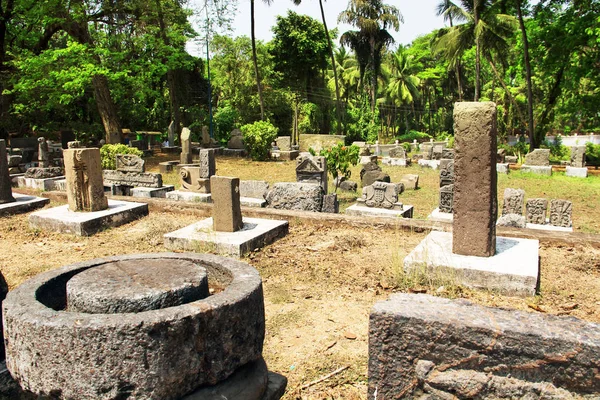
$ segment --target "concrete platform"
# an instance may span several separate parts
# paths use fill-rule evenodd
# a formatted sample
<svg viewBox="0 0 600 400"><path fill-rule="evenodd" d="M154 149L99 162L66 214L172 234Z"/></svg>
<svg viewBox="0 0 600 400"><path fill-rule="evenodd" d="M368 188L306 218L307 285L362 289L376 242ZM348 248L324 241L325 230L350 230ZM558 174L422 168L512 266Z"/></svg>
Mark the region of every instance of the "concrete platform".
<svg viewBox="0 0 600 400"><path fill-rule="evenodd" d="M549 223L545 224L537 224L527 223L525 228L532 229L548 231L567 232L573 232L573 227L561 227L550 225Z"/></svg>
<svg viewBox="0 0 600 400"><path fill-rule="evenodd" d="M193 202L210 203L212 202L212 198L210 193L206 194L202 193L191 192L175 190L166 193L166 198L171 200Z"/></svg>
<svg viewBox="0 0 600 400"><path fill-rule="evenodd" d="M73 212L69 210L67 205L42 210L32 213L29 217L30 226L34 228L62 233L69 233L81 236L90 236L106 228L115 227L122 225L148 215L148 205L144 203L138 203L114 200L108 199L109 209L95 212Z"/></svg>
<svg viewBox="0 0 600 400"><path fill-rule="evenodd" d="M452 253L452 233L432 231L404 260L404 270L408 273L419 269L448 275L447 277L465 286L496 291L509 295L528 296L535 296L539 275L539 240L497 237L496 250L496 255L492 257L481 257L457 255Z"/></svg>
<svg viewBox="0 0 600 400"><path fill-rule="evenodd" d="M566 176L571 177L587 178L588 174L588 168L586 167L578 168L576 167L566 166Z"/></svg>
<svg viewBox="0 0 600 400"><path fill-rule="evenodd" d="M267 203L266 200L257 198L247 197L240 197L240 204L243 206L249 207L262 208L266 207Z"/></svg>
<svg viewBox="0 0 600 400"><path fill-rule="evenodd" d="M0 204L0 216L12 214L19 214L23 213L39 208L43 207L51 201L46 198L37 197L33 196L25 195L13 192L12 194L16 201L14 202L4 204Z"/></svg>
<svg viewBox="0 0 600 400"><path fill-rule="evenodd" d="M260 248L287 234L288 230L288 222L286 221L252 218L243 218L244 226L242 230L235 232L219 232L213 231L213 218L208 218L178 230L164 235L164 247L171 250L180 250L200 252L214 251L219 254L239 257L255 249Z"/></svg>
<svg viewBox="0 0 600 400"><path fill-rule="evenodd" d="M395 158L386 157L382 158L382 164L386 165L395 166L400 166L404 167L408 166L407 161L407 159L399 158Z"/></svg>
<svg viewBox="0 0 600 400"><path fill-rule="evenodd" d="M361 216L385 217L394 218L413 218L413 213L414 207L411 205L404 205L402 210L392 210L381 208L370 207L354 204L346 209L344 213L348 215Z"/></svg>
<svg viewBox="0 0 600 400"><path fill-rule="evenodd" d="M435 170L439 169L440 161L441 160L427 160L421 159L417 161L419 166L427 168L431 168Z"/></svg>
<svg viewBox="0 0 600 400"><path fill-rule="evenodd" d="M433 221L444 222L453 222L453 215L452 213L448 213L442 212L437 208L432 211L432 212L427 218L427 220Z"/></svg>
<svg viewBox="0 0 600 400"><path fill-rule="evenodd" d="M131 197L150 198L166 198L166 194L174 190L174 185L167 185L159 188L137 187L131 188Z"/></svg>
<svg viewBox="0 0 600 400"><path fill-rule="evenodd" d="M497 163L496 169L498 174L509 174L510 172L509 163Z"/></svg>
<svg viewBox="0 0 600 400"><path fill-rule="evenodd" d="M55 177L51 178L40 179L28 178L22 176L17 178L18 187L36 189L46 191L50 191L54 190L55 186L55 182L61 180L65 180L64 176Z"/></svg>
<svg viewBox="0 0 600 400"><path fill-rule="evenodd" d="M552 174L552 166L538 166L522 165L520 171L526 173L530 173L542 175L551 176Z"/></svg>

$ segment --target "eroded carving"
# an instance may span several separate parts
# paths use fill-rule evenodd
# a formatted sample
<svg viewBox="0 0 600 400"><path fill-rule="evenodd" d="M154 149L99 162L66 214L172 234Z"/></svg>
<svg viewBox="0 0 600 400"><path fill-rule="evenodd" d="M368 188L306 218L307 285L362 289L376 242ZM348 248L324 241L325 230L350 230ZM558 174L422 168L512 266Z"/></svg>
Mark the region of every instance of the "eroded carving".
<svg viewBox="0 0 600 400"><path fill-rule="evenodd" d="M367 186L362 189L362 197L356 201L361 205L365 205L369 207L381 208L397 210L402 210L403 206L401 202L398 201L398 184L376 181L371 185Z"/></svg>
<svg viewBox="0 0 600 400"><path fill-rule="evenodd" d="M550 213L550 224L554 226L561 227L572 227L572 202L565 200L551 200Z"/></svg>
<svg viewBox="0 0 600 400"><path fill-rule="evenodd" d="M546 220L546 215L548 204L548 200L539 198L537 199L529 199L526 204L526 213L527 223L540 224L545 224Z"/></svg>

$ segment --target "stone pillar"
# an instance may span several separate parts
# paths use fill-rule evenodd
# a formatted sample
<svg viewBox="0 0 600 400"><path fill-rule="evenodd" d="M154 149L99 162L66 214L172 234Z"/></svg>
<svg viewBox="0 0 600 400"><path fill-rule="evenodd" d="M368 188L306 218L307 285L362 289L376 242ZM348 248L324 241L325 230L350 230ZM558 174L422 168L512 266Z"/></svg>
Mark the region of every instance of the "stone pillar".
<svg viewBox="0 0 600 400"><path fill-rule="evenodd" d="M50 167L49 150L48 145L45 138L43 137L39 137L38 140L38 167L45 168L46 168Z"/></svg>
<svg viewBox="0 0 600 400"><path fill-rule="evenodd" d="M108 208L108 202L104 194L103 179L100 152L98 148L78 148L78 142L70 142L68 149L63 151L66 183L66 188L69 210L89 212L104 210Z"/></svg>
<svg viewBox="0 0 600 400"><path fill-rule="evenodd" d="M174 140L175 134L175 130L176 130L174 121L171 121L171 122L168 128L168 143L169 147L174 147L175 145L175 138Z"/></svg>
<svg viewBox="0 0 600 400"><path fill-rule="evenodd" d="M216 176L213 175L210 179L212 193L213 209L213 230L223 232L234 232L240 230L243 226L240 201L239 178Z"/></svg>
<svg viewBox="0 0 600 400"><path fill-rule="evenodd" d="M11 182L8 166L7 154L5 140L0 140L0 204L4 204L14 202L16 201L12 195Z"/></svg>
<svg viewBox="0 0 600 400"><path fill-rule="evenodd" d="M497 192L496 158L497 148L496 104L492 102L475 103L471 102L455 103L454 114L455 152L454 172L455 176L454 191L453 250L455 254L472 256L489 257L495 255L496 245Z"/></svg>
<svg viewBox="0 0 600 400"><path fill-rule="evenodd" d="M180 163L184 165L192 163L191 142L191 132L189 128L185 127L182 129L180 141L182 149L180 157Z"/></svg>

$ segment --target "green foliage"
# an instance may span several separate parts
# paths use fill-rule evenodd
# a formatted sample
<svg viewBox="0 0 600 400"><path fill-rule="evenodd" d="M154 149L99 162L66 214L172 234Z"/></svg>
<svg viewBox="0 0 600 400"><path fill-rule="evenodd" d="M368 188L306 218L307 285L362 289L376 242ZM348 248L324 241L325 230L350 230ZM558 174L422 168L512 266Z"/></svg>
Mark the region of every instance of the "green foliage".
<svg viewBox="0 0 600 400"><path fill-rule="evenodd" d="M244 142L248 148L251 158L256 161L269 160L271 144L277 137L278 129L269 122L267 121L258 121L252 124L248 124L241 127Z"/></svg>
<svg viewBox="0 0 600 400"><path fill-rule="evenodd" d="M332 176L335 181L339 177L350 178L351 174L350 167L358 165L360 148L354 145L346 146L344 144L338 143L337 145L329 149L325 149L321 150L320 155L326 157L328 171ZM340 182L338 181L336 185L336 192Z"/></svg>
<svg viewBox="0 0 600 400"><path fill-rule="evenodd" d="M569 160L570 156L570 149L562 144L561 136L557 135L552 142L545 140L540 146L540 148L545 148L550 149L550 161L554 161Z"/></svg>
<svg viewBox="0 0 600 400"><path fill-rule="evenodd" d="M230 138L230 132L234 129L236 121L238 120L239 116L238 112L233 107L228 104L219 107L213 115L214 130L215 138L219 143L225 146Z"/></svg>
<svg viewBox="0 0 600 400"><path fill-rule="evenodd" d="M379 131L378 108L372 113L367 97L363 97L358 106L351 106L348 110L348 122L346 126L346 142L351 143L354 141L366 141L373 144L378 138Z"/></svg>
<svg viewBox="0 0 600 400"><path fill-rule="evenodd" d="M415 139L418 142L429 140L432 138L429 134L423 132L419 132L414 130L412 130L407 133L399 136L396 138L401 142L413 142Z"/></svg>
<svg viewBox="0 0 600 400"><path fill-rule="evenodd" d="M593 144L587 141L586 146L586 164L593 166L600 166L600 144Z"/></svg>
<svg viewBox="0 0 600 400"><path fill-rule="evenodd" d="M106 144L100 148L101 160L103 169L112 170L116 169L116 154L130 154L142 157L144 152L136 148L128 146L124 144Z"/></svg>
<svg viewBox="0 0 600 400"><path fill-rule="evenodd" d="M298 124L298 129L301 134L319 134L319 121L321 118L321 111L318 105L310 102L302 104L300 111L300 116Z"/></svg>

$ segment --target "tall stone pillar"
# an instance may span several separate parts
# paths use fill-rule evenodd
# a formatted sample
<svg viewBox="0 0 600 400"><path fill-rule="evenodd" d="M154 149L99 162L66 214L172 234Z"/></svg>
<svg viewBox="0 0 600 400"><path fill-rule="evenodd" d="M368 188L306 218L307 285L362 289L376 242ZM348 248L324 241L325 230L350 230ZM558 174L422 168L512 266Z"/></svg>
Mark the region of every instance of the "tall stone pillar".
<svg viewBox="0 0 600 400"><path fill-rule="evenodd" d="M0 140L0 204L4 204L14 202L16 201L12 195L11 182L8 166L7 153L5 140Z"/></svg>
<svg viewBox="0 0 600 400"><path fill-rule="evenodd" d="M192 163L191 142L191 132L189 128L185 127L182 130L180 139L182 150L180 156L180 163L184 165Z"/></svg>
<svg viewBox="0 0 600 400"><path fill-rule="evenodd" d="M495 254L496 246L497 190L496 158L497 148L496 104L491 102L476 103L472 102L455 103L454 113L455 153L454 172L455 176L454 193L453 254L484 257L490 257Z"/></svg>
<svg viewBox="0 0 600 400"><path fill-rule="evenodd" d="M108 202L104 192L101 158L99 149L95 148L78 148L78 142L70 142L68 149L63 151L66 183L67 198L70 211L82 211L86 212L101 211L108 208Z"/></svg>
<svg viewBox="0 0 600 400"><path fill-rule="evenodd" d="M174 121L171 121L171 122L168 128L168 139L169 147L174 147L175 145L175 131L176 129Z"/></svg>
<svg viewBox="0 0 600 400"><path fill-rule="evenodd" d="M239 178L216 176L212 175L210 179L212 193L213 209L213 231L234 232L240 230L243 226L240 201Z"/></svg>

